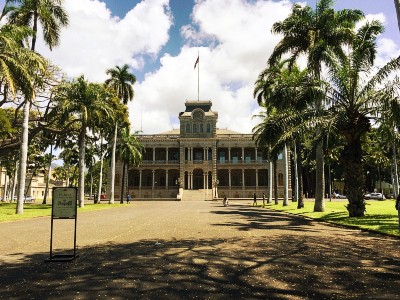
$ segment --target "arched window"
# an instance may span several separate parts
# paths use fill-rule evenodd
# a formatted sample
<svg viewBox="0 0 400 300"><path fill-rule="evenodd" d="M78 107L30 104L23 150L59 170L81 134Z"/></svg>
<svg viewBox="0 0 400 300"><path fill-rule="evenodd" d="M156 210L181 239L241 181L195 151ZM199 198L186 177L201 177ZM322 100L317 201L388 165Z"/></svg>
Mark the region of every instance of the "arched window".
<svg viewBox="0 0 400 300"><path fill-rule="evenodd" d="M190 133L190 124L186 124L186 133Z"/></svg>
<svg viewBox="0 0 400 300"><path fill-rule="evenodd" d="M211 127L209 122L207 125L207 133L210 133L211 131Z"/></svg>
<svg viewBox="0 0 400 300"><path fill-rule="evenodd" d="M278 175L278 186L283 186L284 184L283 175L284 174L280 173Z"/></svg>
<svg viewBox="0 0 400 300"><path fill-rule="evenodd" d="M203 124L201 122L200 127L200 133L203 133Z"/></svg>
<svg viewBox="0 0 400 300"><path fill-rule="evenodd" d="M197 124L193 124L193 133L197 133Z"/></svg>

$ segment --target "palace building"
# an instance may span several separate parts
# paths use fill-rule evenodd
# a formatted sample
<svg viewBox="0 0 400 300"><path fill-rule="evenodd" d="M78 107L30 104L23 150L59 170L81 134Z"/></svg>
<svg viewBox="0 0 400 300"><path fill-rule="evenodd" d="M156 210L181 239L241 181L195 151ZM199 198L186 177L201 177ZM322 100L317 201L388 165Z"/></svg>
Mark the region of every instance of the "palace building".
<svg viewBox="0 0 400 300"><path fill-rule="evenodd" d="M225 196L229 198L252 198L255 191L259 199L263 192L268 196L272 182L272 163L268 161L266 151L257 147L252 134L243 134L229 130L217 128L218 112L212 111L212 101L185 101L186 110L179 114L180 128L159 134L145 135L138 135L138 140L144 147L142 163L137 167L129 167L126 176L122 175L122 163L118 162L116 166L115 189L115 200L121 197L122 179L124 177L124 199L128 192L133 199L156 198L170 198L184 200L192 200L197 199L210 200L214 198L221 198ZM277 165L278 181L278 195L283 198L285 178L290 178L285 170L283 160L284 156L280 155ZM106 192L110 191L109 185Z"/></svg>

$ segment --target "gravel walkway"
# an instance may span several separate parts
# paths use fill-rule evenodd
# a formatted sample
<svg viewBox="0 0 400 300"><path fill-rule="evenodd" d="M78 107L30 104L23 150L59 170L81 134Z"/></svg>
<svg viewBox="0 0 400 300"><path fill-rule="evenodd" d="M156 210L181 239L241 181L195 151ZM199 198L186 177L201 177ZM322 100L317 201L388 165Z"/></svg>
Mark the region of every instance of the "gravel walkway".
<svg viewBox="0 0 400 300"><path fill-rule="evenodd" d="M77 241L79 258L72 262L43 262L49 255L50 218L44 218L0 224L0 298L5 299L400 299L400 240L394 238L331 226L310 220L265 209L251 207L250 203L233 203L228 207L223 207L221 202L150 202L133 202L128 206L79 214ZM55 220L54 253L62 253L63 248L71 249L73 238L73 220Z"/></svg>

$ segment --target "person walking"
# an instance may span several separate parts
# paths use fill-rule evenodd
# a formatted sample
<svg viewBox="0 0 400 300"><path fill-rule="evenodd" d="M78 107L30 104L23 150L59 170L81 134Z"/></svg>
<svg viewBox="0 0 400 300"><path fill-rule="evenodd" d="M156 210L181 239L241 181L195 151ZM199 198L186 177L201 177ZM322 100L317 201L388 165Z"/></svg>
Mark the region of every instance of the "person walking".
<svg viewBox="0 0 400 300"><path fill-rule="evenodd" d="M229 206L229 203L227 197L225 196L223 200L223 205L225 206Z"/></svg>
<svg viewBox="0 0 400 300"><path fill-rule="evenodd" d="M262 195L263 207L265 207L265 195L264 191Z"/></svg>
<svg viewBox="0 0 400 300"><path fill-rule="evenodd" d="M128 204L129 204L131 199L130 193L129 195L128 193L126 197L127 203Z"/></svg>
<svg viewBox="0 0 400 300"><path fill-rule="evenodd" d="M257 201L256 191L255 193L254 191L253 198L253 206L258 206Z"/></svg>

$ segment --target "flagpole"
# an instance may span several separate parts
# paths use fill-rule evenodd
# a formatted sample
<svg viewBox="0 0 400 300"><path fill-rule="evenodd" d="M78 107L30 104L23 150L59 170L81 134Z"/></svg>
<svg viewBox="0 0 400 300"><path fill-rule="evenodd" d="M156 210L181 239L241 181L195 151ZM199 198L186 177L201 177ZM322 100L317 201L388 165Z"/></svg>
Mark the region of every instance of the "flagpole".
<svg viewBox="0 0 400 300"><path fill-rule="evenodd" d="M200 67L199 54L199 49L198 52L198 103L199 101L199 71Z"/></svg>

